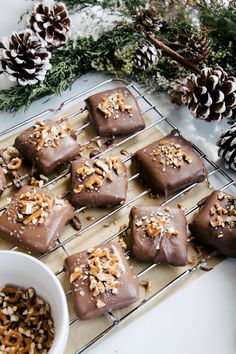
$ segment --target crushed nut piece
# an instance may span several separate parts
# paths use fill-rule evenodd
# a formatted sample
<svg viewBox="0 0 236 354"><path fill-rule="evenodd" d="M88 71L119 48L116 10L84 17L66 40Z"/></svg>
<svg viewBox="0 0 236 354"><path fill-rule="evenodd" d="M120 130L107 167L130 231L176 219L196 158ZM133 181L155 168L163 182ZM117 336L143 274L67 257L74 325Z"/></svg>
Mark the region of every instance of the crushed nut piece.
<svg viewBox="0 0 236 354"><path fill-rule="evenodd" d="M15 170L16 170L20 168L22 164L22 160L18 157L13 158L7 165L7 168L12 171Z"/></svg>
<svg viewBox="0 0 236 354"><path fill-rule="evenodd" d="M91 178L85 183L86 188L93 190L102 186L103 182L103 181L102 177L98 176L95 176Z"/></svg>
<svg viewBox="0 0 236 354"><path fill-rule="evenodd" d="M97 308L101 308L107 305L102 301L99 299L98 299L96 304Z"/></svg>
<svg viewBox="0 0 236 354"><path fill-rule="evenodd" d="M83 188L83 184L79 184L75 189L74 187L74 192L76 193L80 193L81 192Z"/></svg>
<svg viewBox="0 0 236 354"><path fill-rule="evenodd" d="M76 267L74 271L70 276L70 283L72 283L80 277L83 272L81 267Z"/></svg>
<svg viewBox="0 0 236 354"><path fill-rule="evenodd" d="M145 289L146 292L151 292L152 290L152 282L149 280L144 280L140 282L140 286L141 284Z"/></svg>

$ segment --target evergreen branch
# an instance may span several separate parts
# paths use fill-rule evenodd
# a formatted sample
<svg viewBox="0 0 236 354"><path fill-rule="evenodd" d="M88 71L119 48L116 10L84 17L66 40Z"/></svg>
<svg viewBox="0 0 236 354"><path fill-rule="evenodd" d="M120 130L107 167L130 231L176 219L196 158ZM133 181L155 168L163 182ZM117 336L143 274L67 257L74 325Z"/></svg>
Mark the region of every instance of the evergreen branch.
<svg viewBox="0 0 236 354"><path fill-rule="evenodd" d="M33 86L25 86L25 87L18 85L8 90L4 90L0 91L0 109L14 113L21 109L27 109L32 102L47 95L54 94L58 94L70 87L74 80L78 78L85 73L92 69L91 63L97 58L106 57L112 59L114 52L119 46L124 45L132 40L136 41L136 37L130 27L124 27L120 28L117 28L102 35L98 41L96 41L92 38L83 38L78 40L75 44L71 42L66 46L59 49L55 49L52 53L52 69L47 75L44 81Z"/></svg>

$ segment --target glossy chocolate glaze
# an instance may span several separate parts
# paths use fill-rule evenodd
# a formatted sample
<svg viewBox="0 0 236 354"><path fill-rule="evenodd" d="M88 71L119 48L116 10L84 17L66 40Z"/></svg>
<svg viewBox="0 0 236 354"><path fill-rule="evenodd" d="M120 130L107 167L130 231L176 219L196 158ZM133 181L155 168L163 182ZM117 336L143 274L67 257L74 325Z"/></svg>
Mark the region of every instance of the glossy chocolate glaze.
<svg viewBox="0 0 236 354"><path fill-rule="evenodd" d="M81 321L100 316L106 313L129 305L138 300L139 296L139 289L137 279L133 274L121 247L115 242L110 242L94 248L98 248L105 249L103 248L113 249L119 261L119 266L121 273L121 275L119 279L120 283L117 288L117 293L106 292L95 297L89 289L89 279L78 279L71 284L71 287L75 311ZM70 277L76 267L87 262L89 255L88 251L83 251L83 252L72 255L65 259L65 268L68 275ZM106 305L100 308L96 306L98 299L104 302Z"/></svg>
<svg viewBox="0 0 236 354"><path fill-rule="evenodd" d="M210 214L210 210L216 203L221 207L226 208L228 201L228 197L231 198L232 196L228 194L216 190L204 200L199 203L200 209L198 213L193 217L193 219L189 225L189 229L194 237L198 240L218 250L222 254L229 257L236 257L236 221L233 228L227 223L225 223L224 226L213 227L210 223L212 220L213 222L216 215L212 216ZM225 198L221 200L218 199L218 196L224 194ZM228 216L223 216L224 219ZM234 211L236 208L236 206L234 206Z"/></svg>
<svg viewBox="0 0 236 354"><path fill-rule="evenodd" d="M41 190L37 187L23 186L14 197L9 205L0 217L0 237L13 242L13 244L22 247L28 251L39 253L44 253L51 249L58 238L59 238L64 227L74 216L73 208L68 201L57 198L51 193ZM18 221L17 210L17 203L21 195L34 189L39 194L44 195L53 200L53 207L51 212L47 216L42 224L35 224L30 223L25 226L22 222Z"/></svg>
<svg viewBox="0 0 236 354"><path fill-rule="evenodd" d="M20 134L16 139L14 145L25 158L31 162L37 171L47 176L56 171L61 165L70 161L79 156L80 156L80 146L76 143L76 138L73 133L65 132L65 137L61 138L58 146L54 147L43 147L41 150L37 151L35 146L32 142L30 136L34 131L34 126L25 131ZM59 127L58 123L51 120L45 120L46 126L53 127Z"/></svg>
<svg viewBox="0 0 236 354"><path fill-rule="evenodd" d="M0 195L3 191L3 189L7 183L5 175L3 170L0 166Z"/></svg>
<svg viewBox="0 0 236 354"><path fill-rule="evenodd" d="M141 130L145 127L145 123L142 116L140 109L137 102L135 98L129 90L125 88L122 87L114 89L105 91L91 96L86 99L86 106L89 112L92 121L97 131L100 136L113 136L124 135L136 132L136 131ZM122 93L125 97L125 101L127 105L132 106L132 117L125 111L123 112L119 111L118 113L119 117L117 119L117 111L114 112L109 118L105 118L104 113L98 109L98 105L104 97L108 97L112 94L117 92Z"/></svg>
<svg viewBox="0 0 236 354"><path fill-rule="evenodd" d="M71 172L71 203L76 206L101 207L108 207L117 205L121 204L125 201L127 193L128 185L127 173L125 164L119 159L120 164L121 168L121 172L119 175L112 169L110 170L112 175L112 182L105 178L103 180L102 186L97 189L91 190L85 187L85 183L90 179L96 176L96 172L86 177L82 180L79 178L76 172L77 168L84 166L87 161L92 165L95 160L82 158L77 160L72 163ZM78 193L74 192L74 189L79 188L77 187L83 183L83 189ZM105 162L107 159L98 159Z"/></svg>
<svg viewBox="0 0 236 354"><path fill-rule="evenodd" d="M150 263L165 263L177 266L184 266L187 262L187 223L186 218L182 210L174 208L170 208L169 211L165 211L165 208L152 206L136 206L131 209L130 216L131 240L131 244L132 254L137 260ZM169 237L157 235L153 238L147 235L145 226L138 226L135 224L144 218L158 217L158 214L169 215L170 220L168 225L178 231L178 235L172 235Z"/></svg>
<svg viewBox="0 0 236 354"><path fill-rule="evenodd" d="M133 159L141 177L147 186L151 188L152 192L157 194L164 195L166 197L191 184L203 182L207 176L207 172L206 168L201 160L193 149L190 143L182 137L173 135L175 134L172 133L159 140L150 144L147 146L139 150L134 154ZM164 140L170 143L179 144L184 152L191 156L192 162L187 164L185 161L181 167L166 166L164 169L160 161L160 156L153 156L153 152L160 146L160 142Z"/></svg>

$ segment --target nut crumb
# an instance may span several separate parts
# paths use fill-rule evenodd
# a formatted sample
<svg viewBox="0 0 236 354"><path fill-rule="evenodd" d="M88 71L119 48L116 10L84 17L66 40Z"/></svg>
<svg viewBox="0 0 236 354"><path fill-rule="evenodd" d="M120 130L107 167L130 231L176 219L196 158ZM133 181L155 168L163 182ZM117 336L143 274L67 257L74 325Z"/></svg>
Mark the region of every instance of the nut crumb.
<svg viewBox="0 0 236 354"><path fill-rule="evenodd" d="M151 292L152 290L152 282L149 280L144 280L140 282L140 285L144 287L146 292Z"/></svg>
<svg viewBox="0 0 236 354"><path fill-rule="evenodd" d="M98 299L96 304L97 308L101 308L107 305L102 301L99 299Z"/></svg>

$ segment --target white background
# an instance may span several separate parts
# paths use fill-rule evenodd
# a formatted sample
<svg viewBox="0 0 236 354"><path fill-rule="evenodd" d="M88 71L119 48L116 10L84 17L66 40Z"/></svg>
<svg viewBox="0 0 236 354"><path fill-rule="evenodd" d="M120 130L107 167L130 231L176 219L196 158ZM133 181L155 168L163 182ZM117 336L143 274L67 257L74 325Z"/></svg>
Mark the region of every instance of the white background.
<svg viewBox="0 0 236 354"><path fill-rule="evenodd" d="M167 300L160 303L156 302L134 320L128 323L104 340L89 353L97 354L144 354L151 354L155 353L164 354L214 354L236 354L236 260L227 260L210 272L193 282L186 288L179 291ZM193 141L206 152L210 155L212 159L217 160L217 149L215 143L223 129L227 128L227 121L219 124L210 124L192 118L185 109L177 109L171 105L166 97L160 94L152 97L153 101L159 104L160 109L171 118L182 131L185 137ZM7 113L0 113L0 132L5 129L49 107L57 106L62 100L104 80L107 76L100 74L89 74L76 81L71 90L63 93L61 97L53 98L46 104L44 99L32 105L28 111L20 113L14 116ZM0 0L1 7L0 18L0 36L8 36L12 31L23 27L23 22L17 25L20 15L33 5L30 0ZM1 78L0 83L1 88L6 87L6 81Z"/></svg>

